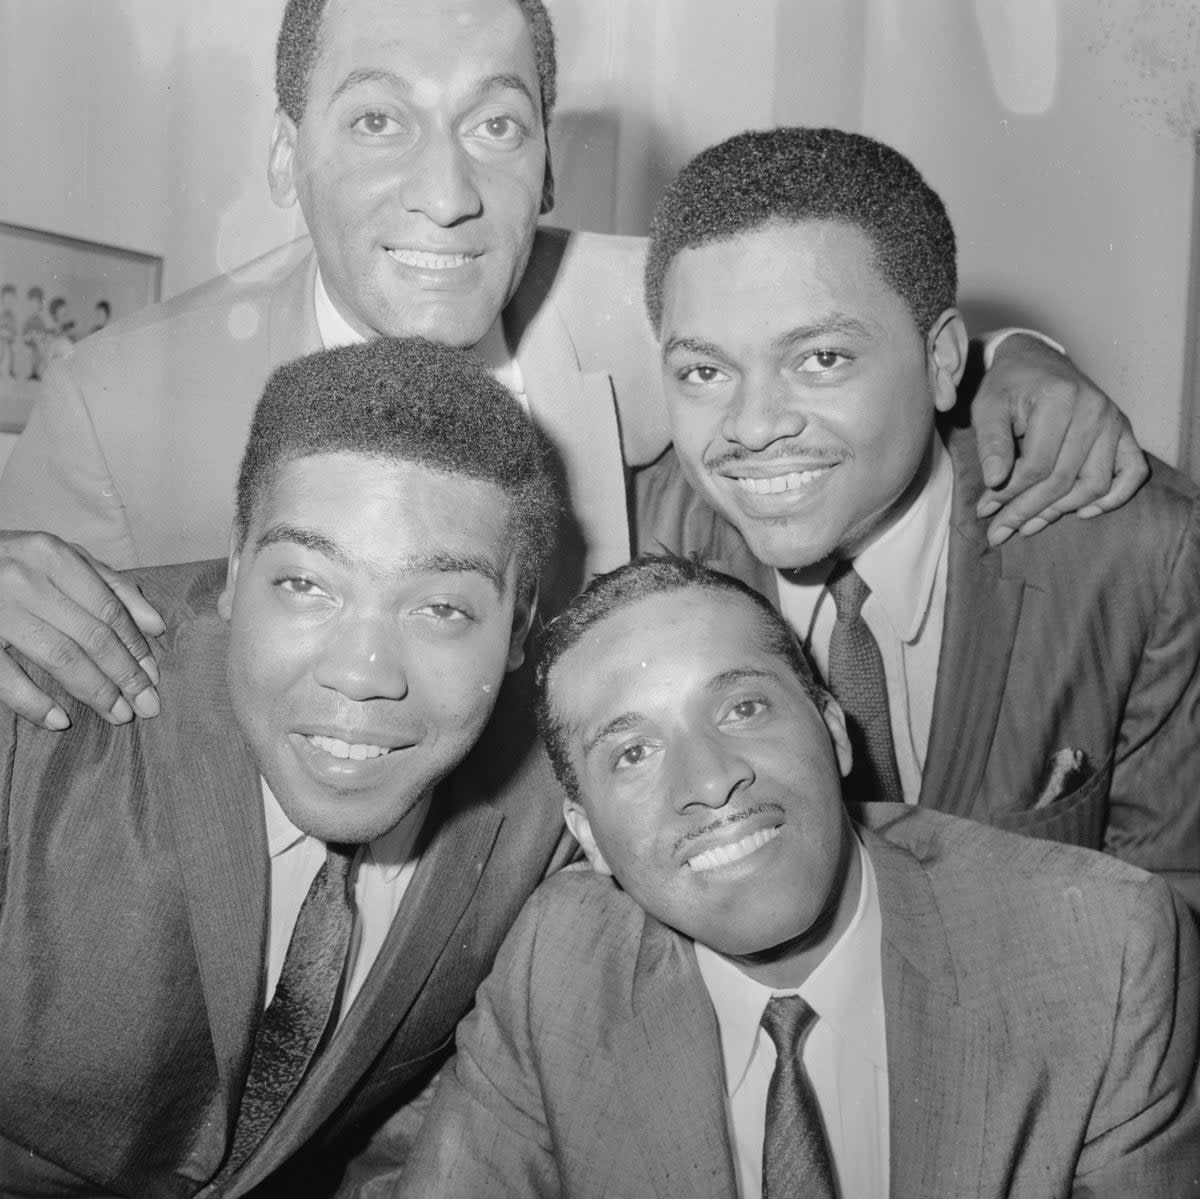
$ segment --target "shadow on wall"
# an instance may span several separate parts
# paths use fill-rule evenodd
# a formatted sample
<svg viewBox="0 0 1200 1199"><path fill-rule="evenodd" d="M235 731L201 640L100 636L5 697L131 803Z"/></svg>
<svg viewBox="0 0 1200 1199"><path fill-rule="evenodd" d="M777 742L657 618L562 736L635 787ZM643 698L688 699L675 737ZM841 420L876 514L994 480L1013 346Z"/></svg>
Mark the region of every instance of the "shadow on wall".
<svg viewBox="0 0 1200 1199"><path fill-rule="evenodd" d="M610 110L576 110L556 113L551 128L551 149L556 181L556 205L548 220L554 225L603 233L646 234L655 209L665 189L685 163L689 155L653 122Z"/></svg>

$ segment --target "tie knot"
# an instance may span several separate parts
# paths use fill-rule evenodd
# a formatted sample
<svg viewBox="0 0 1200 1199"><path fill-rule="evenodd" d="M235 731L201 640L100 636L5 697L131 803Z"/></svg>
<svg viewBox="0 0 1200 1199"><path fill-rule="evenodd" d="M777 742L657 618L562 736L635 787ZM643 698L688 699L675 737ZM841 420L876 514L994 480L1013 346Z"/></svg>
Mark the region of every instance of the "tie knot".
<svg viewBox="0 0 1200 1199"><path fill-rule="evenodd" d="M793 1058L797 1055L800 1043L817 1018L817 1014L800 995L772 997L766 1005L760 1024L773 1041L779 1059Z"/></svg>
<svg viewBox="0 0 1200 1199"><path fill-rule="evenodd" d="M326 845L327 851L325 863L323 868L327 881L333 884L341 884L344 889L360 847L356 844L330 843Z"/></svg>
<svg viewBox="0 0 1200 1199"><path fill-rule="evenodd" d="M826 589L832 597L835 605L838 620L847 623L856 620L866 599L870 594L870 588L856 571L851 562L844 560L835 565L826 582Z"/></svg>

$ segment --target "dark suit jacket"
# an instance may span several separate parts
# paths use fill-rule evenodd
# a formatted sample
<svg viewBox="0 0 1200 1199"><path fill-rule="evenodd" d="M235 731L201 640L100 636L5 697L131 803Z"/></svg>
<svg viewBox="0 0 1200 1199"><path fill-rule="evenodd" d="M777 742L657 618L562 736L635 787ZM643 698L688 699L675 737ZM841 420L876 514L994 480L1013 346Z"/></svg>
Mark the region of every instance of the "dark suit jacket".
<svg viewBox="0 0 1200 1199"><path fill-rule="evenodd" d="M1182 905L1161 881L1104 855L1022 838L918 808L875 804L864 839L879 882L890 1104L891 1194L897 1199L1049 1199L1069 1195L1114 1198L1200 1195L1200 1093L1197 1089L1200 946ZM569 869L542 885L519 918L459 1035L455 1070L444 1079L402 1180L380 1179L366 1186L362 1199L516 1198L727 1199L736 1194L716 1020L689 942L647 915L607 877Z"/></svg>
<svg viewBox="0 0 1200 1199"><path fill-rule="evenodd" d="M316 260L306 237L159 305L152 306L88 338L48 371L39 401L0 478L0 529L40 528L84 545L105 562L120 568L200 560L225 554L232 518L235 479L253 412L270 371L280 364L322 347L312 299ZM520 287L504 311L504 329L518 361L532 413L560 457L583 549L572 596L592 572L614 568L629 557L623 454L632 465L652 461L667 445L657 351L641 302L644 239L541 229Z"/></svg>
<svg viewBox="0 0 1200 1199"><path fill-rule="evenodd" d="M1165 464L1152 459L1152 479L1127 506L1092 522L1066 518L1032 538L1014 537L997 549L989 548L974 506L983 489L972 432L957 430L948 439L955 477L949 546L945 621L920 804L1023 833L1105 850L1170 880L1200 914L1200 498L1195 487ZM756 561L735 528L709 509L685 480L672 451L638 478L639 548L697 552L778 602L776 574ZM1050 757L1063 747L1085 750L1095 770L1089 781L1043 808L1035 808Z"/></svg>
<svg viewBox="0 0 1200 1199"><path fill-rule="evenodd" d="M264 991L268 865L259 774L231 716L225 685L225 626L213 609L226 567L218 562L145 571L137 577L169 626L161 652L163 715L114 728L67 699L75 729L65 738L7 716L0 725L0 1183L4 1194L178 1196L195 1194L220 1165L236 1113ZM489 728L480 751L437 791L416 875L364 989L296 1097L224 1194L243 1195L307 1146L279 1194L321 1194L320 1180L373 1124L417 1094L448 1054L455 1028L523 901L562 854L560 795L542 755L517 755L510 774L494 768ZM506 684L499 701L502 719L514 700Z"/></svg>

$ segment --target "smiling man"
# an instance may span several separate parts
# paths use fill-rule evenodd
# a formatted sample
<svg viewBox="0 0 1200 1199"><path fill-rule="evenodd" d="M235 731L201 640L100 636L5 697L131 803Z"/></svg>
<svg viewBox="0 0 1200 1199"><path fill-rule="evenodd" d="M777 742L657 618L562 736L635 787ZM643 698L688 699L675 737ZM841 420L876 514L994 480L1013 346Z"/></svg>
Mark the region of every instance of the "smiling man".
<svg viewBox="0 0 1200 1199"><path fill-rule="evenodd" d="M1122 511L1099 521L1068 520L1033 538L994 542L976 513L983 490L973 433L947 424L966 361L967 333L957 307L955 234L940 198L899 152L863 136L832 129L787 128L739 135L700 154L672 185L656 218L645 279L649 314L658 333L675 450L642 477L638 524L645 546L699 554L767 594L792 625L847 713L857 764L847 788L852 797L918 803L1020 832L1103 849L1170 880L1200 915L1200 620L1200 496L1189 480L1153 459L1150 481Z"/></svg>
<svg viewBox="0 0 1200 1199"><path fill-rule="evenodd" d="M543 443L518 404L475 359L429 342L380 340L299 360L273 374L258 408L241 468L229 560L147 570L134 576L171 620L161 655L163 718L114 726L64 697L77 727L70 739L9 718L0 730L0 1191L28 1196L329 1194L349 1157L385 1117L404 1112L445 1058L456 1025L523 899L565 852L558 792L541 755L505 773L507 729L532 715L504 680L522 662L539 571L549 551L558 504Z"/></svg>
<svg viewBox="0 0 1200 1199"><path fill-rule="evenodd" d="M688 560L646 557L597 580L545 633L539 719L566 798L565 815L595 870L564 870L541 887L520 917L459 1036L455 1069L444 1078L401 1186L381 1179L367 1196L678 1199L978 1196L982 1199L1195 1194L1200 1163L1200 1094L1197 1077L1200 947L1186 911L1161 880L1102 854L1034 841L904 805L864 805L852 824L838 782L852 760L841 709L816 683L788 626L764 599L737 581Z"/></svg>
<svg viewBox="0 0 1200 1199"><path fill-rule="evenodd" d="M0 529L48 531L120 568L191 560L223 552L235 468L254 404L271 369L301 354L379 335L421 335L446 344L472 348L524 402L560 457L574 524L541 591L543 608L557 612L591 574L626 561L630 550L625 468L652 462L668 444L655 345L639 305L645 240L538 228L554 197L546 138L557 94L553 31L542 0L290 0L284 8L276 54L277 111L268 171L273 198L282 206L300 205L310 236L107 329L50 369L41 398L0 479ZM63 728L67 714L18 671L5 651L10 645L55 673L70 693L116 722L158 713L151 649L141 632L158 633L162 621L132 589L63 545L0 535L0 700L49 727ZM1117 507L1136 491L1146 471L1122 414L1064 358L1028 336L1004 341L972 407L986 431L980 450L996 492L996 528L1017 529L1040 512ZM1009 479L1014 433L1022 435L1021 462Z"/></svg>

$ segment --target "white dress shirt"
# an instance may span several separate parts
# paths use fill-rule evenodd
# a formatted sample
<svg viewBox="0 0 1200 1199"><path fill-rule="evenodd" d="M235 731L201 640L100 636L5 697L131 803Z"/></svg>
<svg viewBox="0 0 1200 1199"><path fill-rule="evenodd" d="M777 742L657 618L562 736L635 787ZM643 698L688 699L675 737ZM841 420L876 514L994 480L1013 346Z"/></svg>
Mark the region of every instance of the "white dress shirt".
<svg viewBox="0 0 1200 1199"><path fill-rule="evenodd" d="M527 411L529 407L518 362L507 346L501 314L474 349L499 381L513 393ZM347 322L330 298L318 268L315 278L314 303L318 328L324 349L328 349L364 343L366 338Z"/></svg>
<svg viewBox="0 0 1200 1199"><path fill-rule="evenodd" d="M397 826L365 847L356 858L354 881L356 912L347 962L346 977L338 1018L339 1025L358 995L382 947L420 859L414 848L429 809L430 797L426 796ZM312 881L326 858L326 843L302 832L288 819L264 779L262 785L270 865L270 891L266 1005L273 997L299 911Z"/></svg>
<svg viewBox="0 0 1200 1199"><path fill-rule="evenodd" d="M862 616L879 645L885 675L898 771L906 803L918 803L929 738L943 627L946 595L948 538L953 488L953 466L940 438L935 438L933 463L926 484L906 513L853 560L854 568L872 592L862 607ZM828 678L829 647L836 616L835 605L824 584L834 563L827 561L800 572L777 572L782 613L801 639L823 678Z"/></svg>
<svg viewBox="0 0 1200 1199"><path fill-rule="evenodd" d="M890 1154L888 1079L881 954L881 918L876 882L870 859L859 843L862 878L859 901L850 925L801 988L777 992L751 979L738 966L703 946L696 944L697 963L713 1003L719 1027L726 1086L726 1109L740 1199L761 1199L767 1093L776 1058L775 1046L759 1025L768 1000L775 994L800 994L818 1014L800 1053L822 1114L841 1199L888 1199Z"/></svg>

